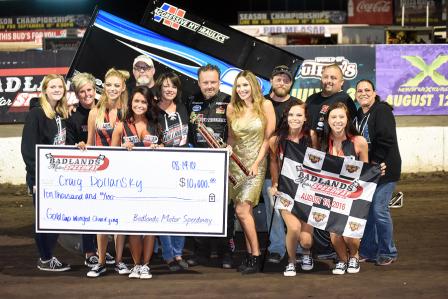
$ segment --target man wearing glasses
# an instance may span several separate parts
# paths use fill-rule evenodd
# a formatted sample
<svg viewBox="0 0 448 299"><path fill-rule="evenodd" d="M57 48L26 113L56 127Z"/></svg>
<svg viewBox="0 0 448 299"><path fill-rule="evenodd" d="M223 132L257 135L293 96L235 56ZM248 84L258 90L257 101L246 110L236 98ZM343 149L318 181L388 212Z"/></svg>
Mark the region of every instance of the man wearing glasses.
<svg viewBox="0 0 448 299"><path fill-rule="evenodd" d="M130 93L134 87L139 86L146 86L149 88L153 89L155 82L154 78L155 70L153 60L149 57L145 55L139 55L134 59L133 66L133 75L135 79L135 86L130 86Z"/></svg>

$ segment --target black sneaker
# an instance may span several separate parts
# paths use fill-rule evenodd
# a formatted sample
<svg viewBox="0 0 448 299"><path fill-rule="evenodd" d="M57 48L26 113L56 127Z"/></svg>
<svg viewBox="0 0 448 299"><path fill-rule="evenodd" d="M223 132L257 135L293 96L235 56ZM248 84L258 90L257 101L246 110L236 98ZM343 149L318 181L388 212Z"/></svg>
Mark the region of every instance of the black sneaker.
<svg viewBox="0 0 448 299"><path fill-rule="evenodd" d="M71 269L70 265L64 263L59 261L56 257L52 257L51 259L47 261L43 261L39 258L37 265L38 270L46 271L59 272L67 271Z"/></svg>
<svg viewBox="0 0 448 299"><path fill-rule="evenodd" d="M355 257L350 257L349 260L346 272L352 274L358 273L360 271L360 267L359 260Z"/></svg>
<svg viewBox="0 0 448 299"><path fill-rule="evenodd" d="M106 252L106 258L105 256L106 262L106 264L109 265L115 265L115 260L114 255L113 257L110 253Z"/></svg>
<svg viewBox="0 0 448 299"><path fill-rule="evenodd" d="M119 263L115 265L115 270L118 274L123 275L127 275L131 273L131 272L125 263L121 262L119 262Z"/></svg>
<svg viewBox="0 0 448 299"><path fill-rule="evenodd" d="M347 268L347 264L344 262L340 261L336 264L335 268L332 271L333 274L338 275L342 275L346 273Z"/></svg>
<svg viewBox="0 0 448 299"><path fill-rule="evenodd" d="M309 271L312 270L314 265L312 256L310 255L312 254L303 254L302 257L301 265L301 269L305 271Z"/></svg>
<svg viewBox="0 0 448 299"><path fill-rule="evenodd" d="M168 267L171 272L175 272L183 270L182 269L182 268L178 263L178 262L174 260L168 263Z"/></svg>
<svg viewBox="0 0 448 299"><path fill-rule="evenodd" d="M268 262L276 264L279 264L281 262L282 258L282 256L278 253L270 253L268 257Z"/></svg>
<svg viewBox="0 0 448 299"><path fill-rule="evenodd" d="M375 264L378 266L387 266L397 261L397 257L382 257L380 256L376 262Z"/></svg>
<svg viewBox="0 0 448 299"><path fill-rule="evenodd" d="M95 266L95 265L99 263L99 260L97 255L93 255L91 256L86 258L84 263L87 267L91 268Z"/></svg>
<svg viewBox="0 0 448 299"><path fill-rule="evenodd" d="M261 260L261 256L251 256L249 260L246 268L242 271L241 272L242 275L253 274L260 272Z"/></svg>
<svg viewBox="0 0 448 299"><path fill-rule="evenodd" d="M199 265L199 261L198 257L194 256L191 256L187 258L186 261L187 262L189 266L195 266Z"/></svg>
<svg viewBox="0 0 448 299"><path fill-rule="evenodd" d="M247 268L249 261L251 257L251 254L247 253L245 253L242 260L240 265L238 266L237 271L237 272L241 272L245 270Z"/></svg>
<svg viewBox="0 0 448 299"><path fill-rule="evenodd" d="M189 265L185 260L181 259L180 260L176 260L177 264L184 270L187 270L189 266Z"/></svg>
<svg viewBox="0 0 448 299"><path fill-rule="evenodd" d="M106 272L106 266L101 264L96 264L87 274L88 277L92 277L93 278L98 277L104 273Z"/></svg>
<svg viewBox="0 0 448 299"><path fill-rule="evenodd" d="M222 260L222 268L227 269L232 269L233 265L233 260L232 255L227 253L228 254L224 254Z"/></svg>
<svg viewBox="0 0 448 299"><path fill-rule="evenodd" d="M286 277L292 277L296 276L296 271L295 264L293 263L288 263L288 265L287 265L283 274Z"/></svg>

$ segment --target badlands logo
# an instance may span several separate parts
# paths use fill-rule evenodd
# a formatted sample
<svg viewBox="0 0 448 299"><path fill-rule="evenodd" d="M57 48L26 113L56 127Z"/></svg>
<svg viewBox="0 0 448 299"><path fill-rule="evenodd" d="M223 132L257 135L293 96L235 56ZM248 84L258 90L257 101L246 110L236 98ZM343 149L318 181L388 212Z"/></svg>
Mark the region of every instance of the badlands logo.
<svg viewBox="0 0 448 299"><path fill-rule="evenodd" d="M286 208L288 208L291 204L291 202L287 199L281 197L280 200L281 204Z"/></svg>
<svg viewBox="0 0 448 299"><path fill-rule="evenodd" d="M360 230L360 229L362 226L362 224L358 222L351 221L349 222L349 226L351 230L352 231L356 231Z"/></svg>
<svg viewBox="0 0 448 299"><path fill-rule="evenodd" d="M326 194L330 196L342 198L349 198L355 200L361 196L363 192L363 187L360 185L359 180L356 179L352 181L326 176L322 174L315 173L306 169L298 170L298 178L293 181L298 184L304 184L310 187L313 191Z"/></svg>
<svg viewBox="0 0 448 299"><path fill-rule="evenodd" d="M185 17L186 11L178 8L172 5L167 3L163 3L162 5L154 10L154 16L153 20L160 23L172 28L172 29L179 30L180 27L196 32L208 38L216 41L220 43L224 43L229 37L212 29L195 22L186 18Z"/></svg>
<svg viewBox="0 0 448 299"><path fill-rule="evenodd" d="M309 158L311 162L315 164L316 163L320 162L321 158L318 156L314 156L316 155L309 154Z"/></svg>
<svg viewBox="0 0 448 299"><path fill-rule="evenodd" d="M351 165L349 164L345 166L347 171L350 173L353 173L357 171L360 167L355 165Z"/></svg>
<svg viewBox="0 0 448 299"><path fill-rule="evenodd" d="M327 216L325 214L317 212L313 212L312 215L313 215L313 219L317 222L320 222L324 220Z"/></svg>
<svg viewBox="0 0 448 299"><path fill-rule="evenodd" d="M299 73L298 78L308 78L321 79L323 68L328 65L337 64L341 69L345 80L350 80L354 79L357 75L357 63L351 62L343 56L336 57L317 57L313 60L310 59L304 60Z"/></svg>
<svg viewBox="0 0 448 299"><path fill-rule="evenodd" d="M48 153L45 158L49 159L49 169L62 170L66 171L87 172L92 172L105 170L109 164L109 159L103 155L93 156L76 156L54 155Z"/></svg>

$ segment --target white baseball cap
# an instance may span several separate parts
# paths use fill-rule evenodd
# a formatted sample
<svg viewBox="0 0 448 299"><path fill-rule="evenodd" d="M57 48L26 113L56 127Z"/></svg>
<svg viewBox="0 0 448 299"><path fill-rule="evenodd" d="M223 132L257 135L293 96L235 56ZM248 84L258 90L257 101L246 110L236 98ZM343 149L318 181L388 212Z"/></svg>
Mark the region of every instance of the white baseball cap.
<svg viewBox="0 0 448 299"><path fill-rule="evenodd" d="M134 68L135 66L138 62L142 62L146 64L150 67L152 67L154 66L153 61L149 56L145 55L138 55L134 60L133 64Z"/></svg>

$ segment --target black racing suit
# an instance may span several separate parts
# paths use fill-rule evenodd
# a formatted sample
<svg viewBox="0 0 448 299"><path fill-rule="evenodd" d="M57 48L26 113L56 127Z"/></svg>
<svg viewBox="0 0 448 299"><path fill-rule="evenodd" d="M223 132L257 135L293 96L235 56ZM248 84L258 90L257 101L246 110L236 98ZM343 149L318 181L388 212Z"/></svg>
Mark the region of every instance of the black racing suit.
<svg viewBox="0 0 448 299"><path fill-rule="evenodd" d="M206 100L203 95L199 93L189 97L187 101L187 108L190 119L194 112L213 135L217 139L222 139L225 143L227 139L227 129L226 108L230 101L230 96L219 91L218 94L211 98ZM234 230L234 222L235 218L233 205L228 204L228 213L227 238L216 238L198 237L194 238L195 248L195 254L202 257L208 257L213 250L216 250L218 254L222 255L227 254L231 254L234 250L233 240ZM201 134L197 131L197 124L190 121L189 126L190 141L193 147L208 148L209 146Z"/></svg>

